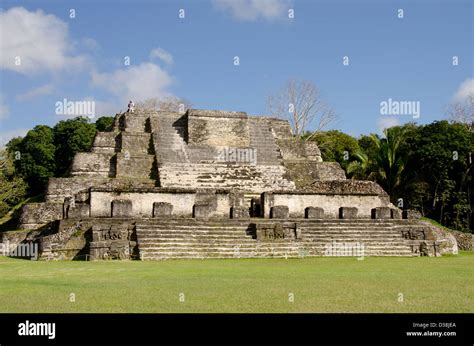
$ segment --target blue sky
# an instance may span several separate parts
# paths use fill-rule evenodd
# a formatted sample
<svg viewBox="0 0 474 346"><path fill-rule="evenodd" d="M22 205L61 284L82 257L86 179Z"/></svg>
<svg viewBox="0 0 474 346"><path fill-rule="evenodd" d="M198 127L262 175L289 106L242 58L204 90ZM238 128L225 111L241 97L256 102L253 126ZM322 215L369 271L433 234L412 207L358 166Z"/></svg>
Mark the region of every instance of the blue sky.
<svg viewBox="0 0 474 346"><path fill-rule="evenodd" d="M332 127L356 136L363 133L378 132L381 127L414 120L408 115L380 116L380 103L389 99L420 102L421 115L417 122L428 123L445 117L444 112L446 105L473 90L473 4L472 0L348 1L247 0L179 1L37 1L1 1L0 26L0 144L38 124L53 125L65 117L55 114L55 103L66 98L73 101L95 100L97 115L112 115L126 108L127 99L138 100L152 96L161 97L172 95L189 99L195 108L243 111L254 115L266 113L266 97L281 88L289 78L308 79L320 88L324 101L336 111L340 118ZM185 19L179 19L179 9L185 9ZM124 56L130 56L130 66L124 66ZM349 56L349 66L343 66L343 56ZM294 9L294 19L288 18L288 9ZM240 66L234 66L234 56L239 56ZM13 64L17 56L22 58L20 66ZM453 56L458 56L459 64L453 67ZM398 18L398 9L403 9L404 18ZM75 18L70 18L70 9L75 9ZM161 54L149 55L154 49Z"/></svg>

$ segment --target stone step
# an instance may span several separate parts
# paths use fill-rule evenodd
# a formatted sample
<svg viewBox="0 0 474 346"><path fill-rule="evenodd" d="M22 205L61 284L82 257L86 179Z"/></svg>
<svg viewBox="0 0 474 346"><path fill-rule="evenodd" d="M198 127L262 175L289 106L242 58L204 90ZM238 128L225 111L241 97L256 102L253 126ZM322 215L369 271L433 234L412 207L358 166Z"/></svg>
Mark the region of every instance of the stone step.
<svg viewBox="0 0 474 346"><path fill-rule="evenodd" d="M192 253L188 252L177 252L174 251L170 252L159 252L143 254L141 258L144 260L177 259L214 258L282 258L292 258L315 257L320 257L325 255L322 253L306 254L299 252L290 252L292 253L284 252L269 252L265 251L257 252L230 252L226 253L220 252L196 252ZM376 251L364 253L364 256L369 257L385 256L402 257L412 257L412 254L408 252L390 251L386 250L384 251ZM357 256L328 256L331 257L359 257Z"/></svg>
<svg viewBox="0 0 474 346"><path fill-rule="evenodd" d="M265 245L265 243L256 242L250 243L235 242L233 243L223 243L219 242L211 243L189 242L177 242L159 242L139 243L139 248L141 252L152 251L163 248L168 249L198 249L207 250L216 248L223 249L235 248L237 247L243 249L254 249L256 246L260 247L265 246L277 249L284 249L291 248L299 245L288 245L289 243L272 243L272 245ZM363 246L364 250L375 250L384 249L409 251L409 247L405 244L397 243L362 243L355 242L354 246L358 245ZM294 244L300 244L299 246L316 249L323 248L327 248L331 243L312 244L305 242L294 242ZM334 245L346 245L352 243L346 242L342 242Z"/></svg>
<svg viewBox="0 0 474 346"><path fill-rule="evenodd" d="M140 228L150 230L177 232L199 232L220 231L225 232L229 231L241 232L247 230L249 227L245 225L233 227L217 226L204 226L189 224L191 225L162 225L158 224L154 225L146 225L140 224ZM353 229L349 228L339 229L340 228L310 229L308 228L304 229L297 227L304 234L324 235L329 234L372 234L376 233L381 234L401 234L400 230L395 230L379 228Z"/></svg>
<svg viewBox="0 0 474 346"><path fill-rule="evenodd" d="M212 230L193 230L189 229L185 230L180 230L160 228L146 229L141 228L138 232L142 235L158 236L173 235L180 235L185 236L189 235L202 236L210 235L217 236L242 236L251 233L255 231L242 229L238 230L222 230L218 229ZM302 236L309 239L323 239L337 237L355 237L359 238L363 237L372 238L400 238L402 237L401 233L396 232L392 233L384 232L366 232L362 233L344 232L318 233L319 234L301 232Z"/></svg>

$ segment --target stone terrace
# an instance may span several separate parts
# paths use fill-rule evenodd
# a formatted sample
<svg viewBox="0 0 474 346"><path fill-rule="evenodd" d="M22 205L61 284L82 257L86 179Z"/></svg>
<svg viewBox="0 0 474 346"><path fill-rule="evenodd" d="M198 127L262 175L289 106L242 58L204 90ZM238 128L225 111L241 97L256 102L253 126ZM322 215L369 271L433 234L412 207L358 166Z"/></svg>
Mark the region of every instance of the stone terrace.
<svg viewBox="0 0 474 346"><path fill-rule="evenodd" d="M416 220L416 213L400 210L390 203L389 196L375 182L347 180L341 167L336 162L323 162L317 144L293 137L288 122L268 117L250 117L244 112L189 110L185 113L144 111L116 115L111 132L98 132L90 152L76 153L68 178L50 178L44 203L29 203L23 207L19 228L31 230L22 241L39 242L42 258L53 259L87 258L92 259L135 259L328 256L348 255L355 256L388 256L437 255L456 252L456 242L443 236Z"/></svg>

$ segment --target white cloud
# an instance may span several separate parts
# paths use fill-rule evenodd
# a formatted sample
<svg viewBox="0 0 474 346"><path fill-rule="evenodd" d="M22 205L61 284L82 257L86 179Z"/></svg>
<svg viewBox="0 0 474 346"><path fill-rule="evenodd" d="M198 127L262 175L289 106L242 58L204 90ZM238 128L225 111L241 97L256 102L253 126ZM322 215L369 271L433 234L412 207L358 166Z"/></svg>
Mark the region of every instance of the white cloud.
<svg viewBox="0 0 474 346"><path fill-rule="evenodd" d="M81 45L90 50L97 50L101 48L100 44L95 40L91 38L85 38L81 40Z"/></svg>
<svg viewBox="0 0 474 346"><path fill-rule="evenodd" d="M168 64L172 64L173 62L173 58L171 54L165 50L161 48L154 48L150 53L150 59L156 58L161 60L165 63Z"/></svg>
<svg viewBox="0 0 474 346"><path fill-rule="evenodd" d="M400 125L400 121L398 117L394 116L382 116L378 118L377 122L377 126L379 130L380 133L383 133L383 130L391 127Z"/></svg>
<svg viewBox="0 0 474 346"><path fill-rule="evenodd" d="M285 0L212 0L215 7L226 12L230 12L237 20L254 21L260 18L266 19L268 20L283 16L289 10L289 1Z"/></svg>
<svg viewBox="0 0 474 346"><path fill-rule="evenodd" d="M4 147L12 138L19 137L24 137L28 131L28 129L16 129L14 130L7 131L3 132L0 132L0 148Z"/></svg>
<svg viewBox="0 0 474 346"><path fill-rule="evenodd" d="M171 95L167 90L173 82L173 78L164 70L155 64L149 62L108 73L92 72L92 84L97 87L101 88L111 93L117 97L121 103L126 104L128 100L139 101L149 98L163 98Z"/></svg>
<svg viewBox="0 0 474 346"><path fill-rule="evenodd" d="M474 79L470 78L472 79L466 79L460 86L456 92L453 98L457 101L461 101L465 100L468 96L469 95L474 95Z"/></svg>
<svg viewBox="0 0 474 346"><path fill-rule="evenodd" d="M17 100L22 101L23 101L39 96L43 96L52 94L55 90L55 86L51 83L47 83L49 84L46 84L30 90L25 93L21 94L17 96Z"/></svg>
<svg viewBox="0 0 474 346"><path fill-rule="evenodd" d="M2 38L0 41L0 68L27 74L34 72L51 71L63 70L67 68L72 69L82 65L85 61L85 57L81 56L73 56L71 51L73 44L70 42L67 24L57 17L53 15L47 14L40 10L33 12L21 7L15 7L5 11L0 12L0 28L2 32ZM18 56L20 59L20 65L16 65Z"/></svg>

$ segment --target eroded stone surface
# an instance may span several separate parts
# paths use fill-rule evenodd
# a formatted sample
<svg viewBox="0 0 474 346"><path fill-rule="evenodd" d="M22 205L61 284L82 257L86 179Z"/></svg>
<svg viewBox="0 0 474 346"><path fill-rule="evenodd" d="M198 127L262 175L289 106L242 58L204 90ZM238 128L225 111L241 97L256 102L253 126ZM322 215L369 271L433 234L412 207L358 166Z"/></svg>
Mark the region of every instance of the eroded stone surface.
<svg viewBox="0 0 474 346"><path fill-rule="evenodd" d="M16 242L39 242L43 259L145 259L223 257L296 257L328 255L325 249L331 241L344 242L359 241L366 245L367 255L438 255L442 253L454 253L456 239L427 228L417 221L418 215L410 211L402 213L392 205L386 192L374 182L347 180L341 167L336 162L322 162L320 150L315 143L294 138L288 121L266 117L252 117L243 112L189 110L185 113L137 110L133 113L116 114L112 131L97 133L90 151L76 154L68 177L49 179L44 203L31 203L23 207L19 228L33 230L18 237L6 235ZM363 229L375 237L356 238L359 233L346 233L349 228Z"/></svg>
<svg viewBox="0 0 474 346"><path fill-rule="evenodd" d="M356 219L358 214L358 209L354 207L341 207L339 210L339 218L342 219Z"/></svg>

